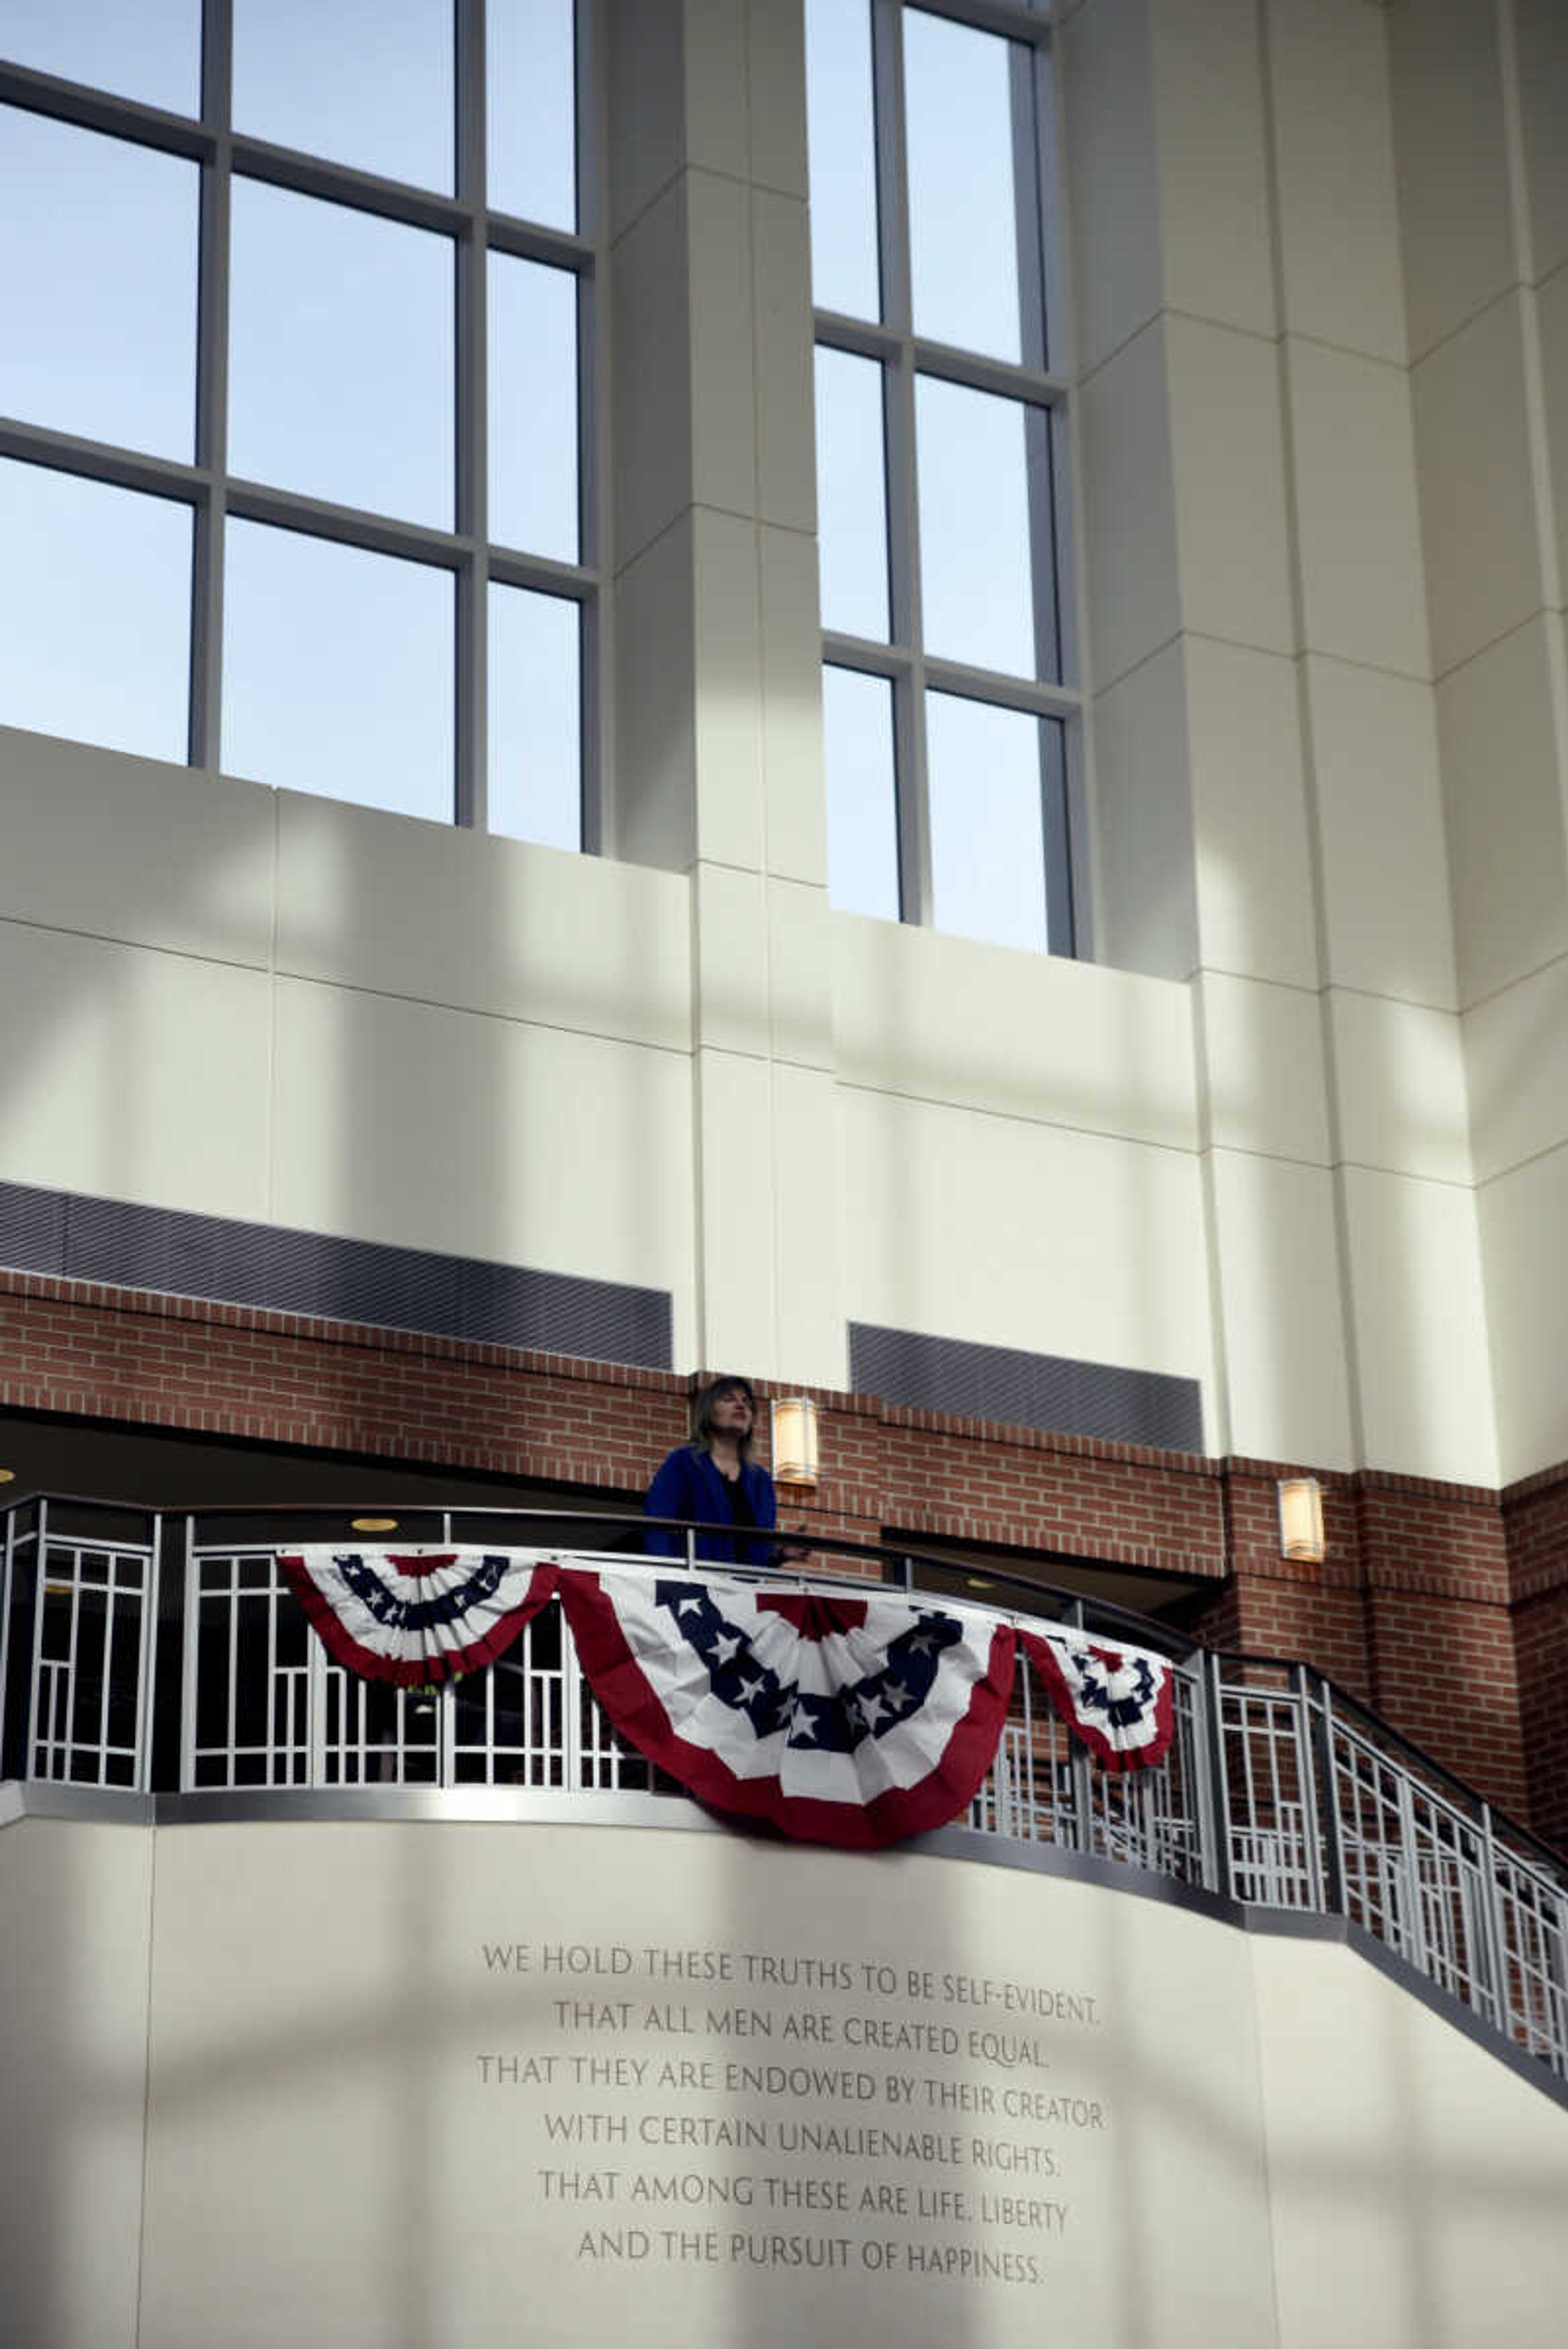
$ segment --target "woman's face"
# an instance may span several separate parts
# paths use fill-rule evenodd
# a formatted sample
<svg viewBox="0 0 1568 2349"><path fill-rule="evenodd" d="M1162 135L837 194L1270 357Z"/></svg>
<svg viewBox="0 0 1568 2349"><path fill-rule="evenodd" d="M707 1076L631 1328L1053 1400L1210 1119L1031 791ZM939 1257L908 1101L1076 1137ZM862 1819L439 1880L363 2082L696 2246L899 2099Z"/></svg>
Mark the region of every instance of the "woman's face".
<svg viewBox="0 0 1568 2349"><path fill-rule="evenodd" d="M753 1414L752 1405L744 1391L737 1387L724 1389L715 1399L711 1409L711 1423L716 1433L739 1438L751 1432Z"/></svg>

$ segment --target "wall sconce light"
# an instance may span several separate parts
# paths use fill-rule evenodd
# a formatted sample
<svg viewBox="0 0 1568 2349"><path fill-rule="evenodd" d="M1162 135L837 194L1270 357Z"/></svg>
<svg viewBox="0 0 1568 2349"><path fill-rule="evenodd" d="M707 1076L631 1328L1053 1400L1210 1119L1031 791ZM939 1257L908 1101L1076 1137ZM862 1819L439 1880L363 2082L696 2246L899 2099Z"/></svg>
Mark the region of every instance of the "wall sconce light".
<svg viewBox="0 0 1568 2349"><path fill-rule="evenodd" d="M776 1483L800 1489L815 1489L818 1482L819 1458L816 1405L808 1396L773 1400L771 1409L773 1475Z"/></svg>
<svg viewBox="0 0 1568 2349"><path fill-rule="evenodd" d="M1281 1556L1286 1559L1321 1563L1325 1552L1321 1487L1315 1478L1304 1477L1280 1480L1278 1487Z"/></svg>
<svg viewBox="0 0 1568 2349"><path fill-rule="evenodd" d="M399 1521L390 1516L362 1516L351 1520L351 1529L358 1533L379 1534L397 1530Z"/></svg>
<svg viewBox="0 0 1568 2349"><path fill-rule="evenodd" d="M16 1472L9 1468L0 1468L0 1485L6 1485L16 1480Z"/></svg>

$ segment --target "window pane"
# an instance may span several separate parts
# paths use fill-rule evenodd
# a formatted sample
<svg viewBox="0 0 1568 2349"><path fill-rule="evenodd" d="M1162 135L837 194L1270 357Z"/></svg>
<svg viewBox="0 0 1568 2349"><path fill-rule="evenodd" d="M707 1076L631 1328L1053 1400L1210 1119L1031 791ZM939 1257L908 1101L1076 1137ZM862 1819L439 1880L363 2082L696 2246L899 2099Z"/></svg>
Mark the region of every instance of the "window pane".
<svg viewBox="0 0 1568 2349"><path fill-rule="evenodd" d="M892 691L887 680L829 666L823 673L829 903L842 910L897 920L900 914Z"/></svg>
<svg viewBox="0 0 1568 2349"><path fill-rule="evenodd" d="M1012 45L1000 37L910 9L903 16L910 226L911 298L914 329L923 336L1011 360L1021 360L1017 215L1014 198L1011 80Z"/></svg>
<svg viewBox="0 0 1568 2349"><path fill-rule="evenodd" d="M488 829L493 833L574 851L582 846L581 803L580 622L577 605L566 600L492 584L489 594Z"/></svg>
<svg viewBox="0 0 1568 2349"><path fill-rule="evenodd" d="M881 316L870 6L860 0L805 0L805 38L813 298L816 305L870 319Z"/></svg>
<svg viewBox="0 0 1568 2349"><path fill-rule="evenodd" d="M454 40L452 0L234 0L234 120L236 130L343 162L363 171L449 191L453 188Z"/></svg>
<svg viewBox="0 0 1568 2349"><path fill-rule="evenodd" d="M815 354L815 384L822 625L826 628L886 640L889 634L887 503L881 367L877 362L818 346Z"/></svg>
<svg viewBox="0 0 1568 2349"><path fill-rule="evenodd" d="M41 467L0 461L0 721L177 762L187 759L192 543L192 509L171 501L143 496Z"/></svg>
<svg viewBox="0 0 1568 2349"><path fill-rule="evenodd" d="M1020 675L1053 674L1056 665L1048 627L1038 641L1031 536L1049 548L1051 523L1048 429L1044 410L924 375L916 380L916 409L923 632L926 648L934 655ZM1049 619L1053 603L1047 589L1041 598L1041 619Z"/></svg>
<svg viewBox="0 0 1568 2349"><path fill-rule="evenodd" d="M448 238L239 177L233 191L229 458L232 472L331 501L450 529L453 512L453 247Z"/></svg>
<svg viewBox="0 0 1568 2349"><path fill-rule="evenodd" d="M454 586L451 573L282 530L234 520L227 530L223 765L226 771L294 790L447 822L454 816Z"/></svg>
<svg viewBox="0 0 1568 2349"><path fill-rule="evenodd" d="M490 207L568 231L576 227L575 12L571 0L486 0L486 67L488 201Z"/></svg>
<svg viewBox="0 0 1568 2349"><path fill-rule="evenodd" d="M0 286L5 287L0 342L0 411L58 429L189 461L193 452L199 183L195 163L6 106L0 109Z"/></svg>
<svg viewBox="0 0 1568 2349"><path fill-rule="evenodd" d="M933 691L927 696L927 734L933 925L940 929L1001 945L1044 951L1048 944L1042 758L1052 756L1054 776L1059 764L1059 722Z"/></svg>
<svg viewBox="0 0 1568 2349"><path fill-rule="evenodd" d="M90 85L169 110L192 115L200 113L202 0L138 0L134 8L105 0L8 0L0 13L0 54L24 67Z"/></svg>
<svg viewBox="0 0 1568 2349"><path fill-rule="evenodd" d="M579 549L576 305L578 281L568 272L493 252L488 256L489 451L490 537L494 542L567 561L577 561Z"/></svg>

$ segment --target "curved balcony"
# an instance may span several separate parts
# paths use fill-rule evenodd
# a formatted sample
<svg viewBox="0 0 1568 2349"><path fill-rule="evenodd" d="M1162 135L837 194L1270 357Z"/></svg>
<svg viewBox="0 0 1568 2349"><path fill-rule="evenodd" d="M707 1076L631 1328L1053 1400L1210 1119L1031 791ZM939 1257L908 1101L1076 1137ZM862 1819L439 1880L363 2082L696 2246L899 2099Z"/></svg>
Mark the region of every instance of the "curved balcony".
<svg viewBox="0 0 1568 2349"><path fill-rule="evenodd" d="M316 1639L277 1567L278 1553L306 1540L343 1540L352 1520L393 1517L406 1544L479 1542L591 1568L611 1561L666 1576L681 1567L640 1554L641 1517L498 1510L449 1512L305 1507L157 1513L61 1496L31 1496L4 1511L3 1753L12 1809L83 1809L161 1818L407 1816L610 1819L630 1824L711 1825L708 1816L620 1738L588 1690L560 1609L545 1609L492 1668L439 1690L400 1691L348 1674ZM1214 1909L1252 1927L1342 1936L1568 2103L1568 1877L1558 1859L1316 1671L1296 1662L1197 1649L1162 1624L986 1565L985 1582L1012 1604L978 1600L961 1568L905 1550L819 1542L808 1561L746 1577L776 1587L864 1589L869 1578L1010 1619L1044 1619L1167 1654L1174 1667L1175 1739L1160 1769L1120 1775L1099 1770L1020 1671L995 1764L962 1822L921 1840L924 1849L1095 1878ZM681 1526L691 1565L701 1529Z"/></svg>

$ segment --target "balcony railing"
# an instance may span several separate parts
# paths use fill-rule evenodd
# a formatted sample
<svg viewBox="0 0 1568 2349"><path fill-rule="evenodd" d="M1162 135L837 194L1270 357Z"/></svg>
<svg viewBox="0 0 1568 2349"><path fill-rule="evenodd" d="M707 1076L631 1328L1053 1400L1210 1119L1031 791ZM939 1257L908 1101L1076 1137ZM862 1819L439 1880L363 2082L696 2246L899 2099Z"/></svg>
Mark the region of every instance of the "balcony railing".
<svg viewBox="0 0 1568 2349"><path fill-rule="evenodd" d="M400 1691L347 1674L315 1637L276 1567L277 1551L313 1538L348 1542L347 1509L162 1514L35 1495L4 1512L4 1610L0 1622L4 1775L31 1782L197 1797L285 1790L341 1793L346 1817L371 1789L506 1789L554 1796L679 1794L610 1727L582 1675L561 1609L546 1608L490 1670L431 1692ZM967 1817L979 1833L1146 1871L1254 1908L1345 1919L1548 2071L1568 2081L1568 1876L1552 1854L1307 1667L1192 1649L1163 1625L1004 1573L987 1561L987 1584L1012 1584L1018 1608L1167 1653L1174 1665L1176 1731L1162 1768L1117 1775L1095 1767L1021 1669L997 1758ZM414 1512L398 1507L400 1542L483 1541L592 1567L609 1558L669 1574L636 1548L641 1521L514 1512ZM768 1581L863 1588L867 1576L915 1588L951 1588L952 1562L845 1543L817 1547L806 1568L770 1568Z"/></svg>

